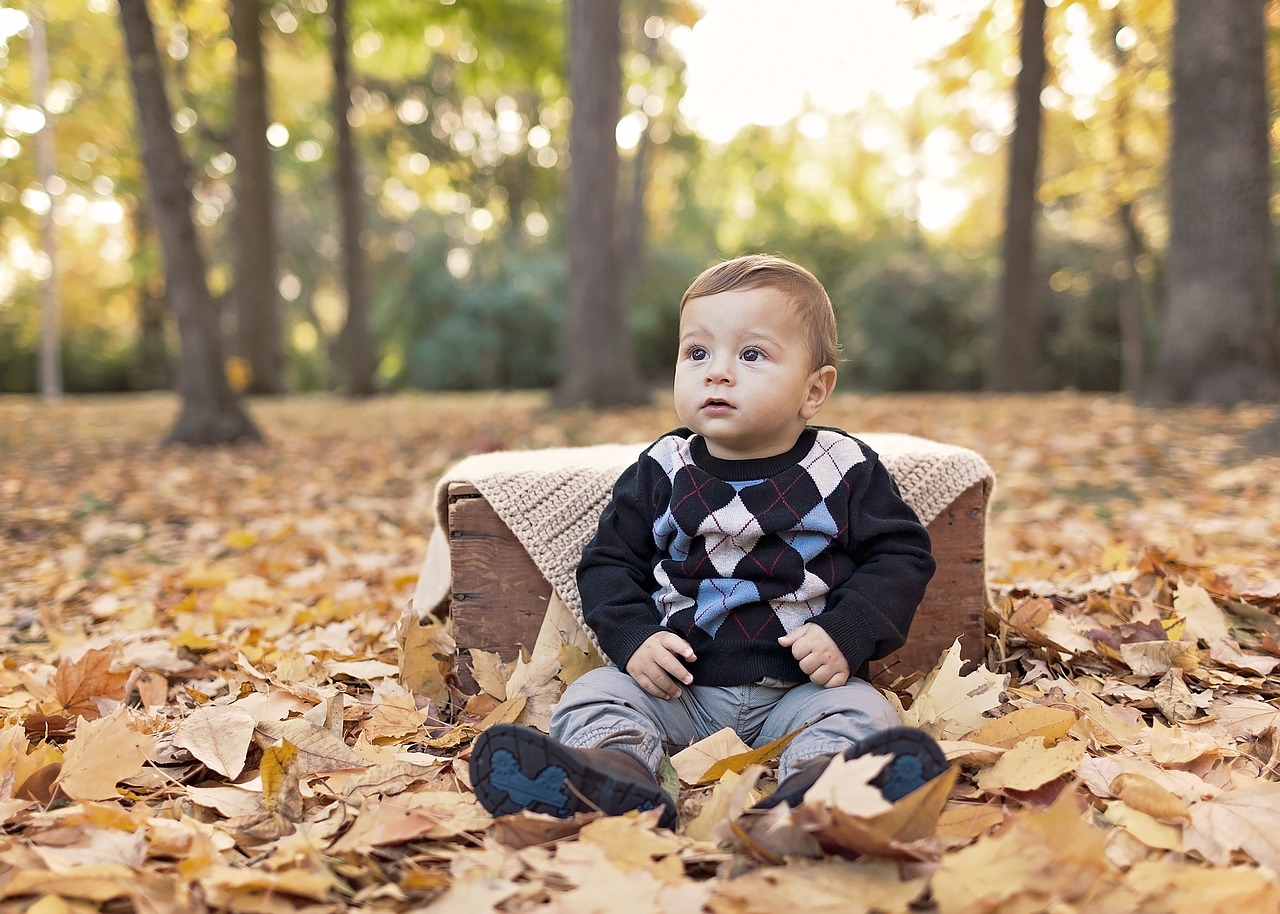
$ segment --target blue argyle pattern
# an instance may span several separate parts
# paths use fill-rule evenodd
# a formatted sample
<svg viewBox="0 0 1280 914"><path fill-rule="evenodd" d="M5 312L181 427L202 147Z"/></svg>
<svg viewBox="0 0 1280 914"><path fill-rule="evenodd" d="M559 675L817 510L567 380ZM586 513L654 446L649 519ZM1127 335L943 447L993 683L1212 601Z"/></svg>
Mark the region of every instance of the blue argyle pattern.
<svg viewBox="0 0 1280 914"><path fill-rule="evenodd" d="M779 637L823 612L831 587L847 579L853 570L848 548L831 548L833 543L848 547L850 507L849 471L868 459L857 440L834 431L819 430L806 455L781 473L760 480L728 481L714 476L694 463L691 437L666 436L647 453L663 469L665 491L653 493L657 509L653 527L654 542L661 557L654 570L656 588L651 595L667 627L682 633L694 644L706 639L755 640ZM728 624L736 630L721 631Z"/></svg>

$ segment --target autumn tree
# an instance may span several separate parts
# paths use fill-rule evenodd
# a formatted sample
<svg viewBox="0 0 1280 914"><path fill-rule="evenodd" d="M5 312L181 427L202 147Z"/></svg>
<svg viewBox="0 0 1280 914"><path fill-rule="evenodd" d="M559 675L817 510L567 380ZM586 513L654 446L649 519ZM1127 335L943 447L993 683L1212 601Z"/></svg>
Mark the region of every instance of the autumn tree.
<svg viewBox="0 0 1280 914"><path fill-rule="evenodd" d="M166 95L152 21L145 0L120 0L120 20L125 40L140 127L142 152L156 228L164 261L166 299L177 319L181 349L176 381L182 408L166 442L196 445L209 445L262 438L229 385L224 372L215 305L206 283L205 263L191 214L192 202L189 163L173 129L170 105Z"/></svg>
<svg viewBox="0 0 1280 914"><path fill-rule="evenodd" d="M1020 36L1021 67L1016 80L1016 120L1009 157L1006 214L1002 248L1003 271L996 310L994 344L985 382L989 389L1005 391L1026 390L1036 387L1037 338L1036 301L1036 218L1039 210L1036 195L1039 182L1042 110L1040 97L1047 69L1044 38L1045 0L1023 0Z"/></svg>
<svg viewBox="0 0 1280 914"><path fill-rule="evenodd" d="M569 0L569 83L573 108L569 141L570 161L568 198L567 287L562 379L555 398L560 406L607 406L647 401L634 364L622 295L617 227L619 162L615 134L621 104L620 27L620 0Z"/></svg>
<svg viewBox="0 0 1280 914"><path fill-rule="evenodd" d="M237 252L236 292L240 346L250 369L249 392L274 395L283 391L282 330L276 266L275 195L270 148L265 137L268 126L268 90L261 29L261 0L231 0L230 16L236 51L234 150L236 162L235 241Z"/></svg>
<svg viewBox="0 0 1280 914"><path fill-rule="evenodd" d="M1167 258L1167 306L1153 396L1164 401L1228 404L1274 396L1277 384L1276 329L1272 250L1264 0L1178 0L1174 10L1172 127L1169 180L1171 230Z"/></svg>
<svg viewBox="0 0 1280 914"><path fill-rule="evenodd" d="M338 203L342 271L347 301L346 321L338 341L339 361L348 392L354 396L366 396L375 392L373 343L369 331L369 295L365 259L361 244L363 224L362 197L358 159L348 112L351 102L347 0L330 0L333 29L331 53L333 74L332 113L336 143L335 187Z"/></svg>

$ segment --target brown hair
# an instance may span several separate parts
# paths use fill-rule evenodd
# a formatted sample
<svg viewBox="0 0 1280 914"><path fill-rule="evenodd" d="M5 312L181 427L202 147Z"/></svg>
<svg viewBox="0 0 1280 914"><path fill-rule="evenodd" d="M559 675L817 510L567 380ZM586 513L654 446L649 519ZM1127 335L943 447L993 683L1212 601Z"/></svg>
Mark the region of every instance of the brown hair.
<svg viewBox="0 0 1280 914"><path fill-rule="evenodd" d="M681 313L690 300L733 290L767 288L775 290L788 299L795 307L809 346L814 368L837 364L840 358L840 346L833 306L823 286L810 271L781 257L763 254L750 254L714 265L703 271L686 290L680 302Z"/></svg>

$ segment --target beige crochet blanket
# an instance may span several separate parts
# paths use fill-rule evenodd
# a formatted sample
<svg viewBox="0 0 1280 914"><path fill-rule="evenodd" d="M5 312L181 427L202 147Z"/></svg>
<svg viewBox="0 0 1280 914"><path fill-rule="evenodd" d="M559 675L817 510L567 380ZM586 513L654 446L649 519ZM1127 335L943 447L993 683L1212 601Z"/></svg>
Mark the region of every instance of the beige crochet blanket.
<svg viewBox="0 0 1280 914"><path fill-rule="evenodd" d="M576 586L576 565L620 474L647 447L646 443L496 452L467 457L446 470L435 489L435 524L428 546L410 612L420 618L447 611L451 586L448 527L448 492L451 482L468 482L479 491L520 542L581 626L582 602ZM972 485L982 483L990 493L995 478L985 459L971 450L903 434L879 433L858 436L877 452L898 483L904 498L926 525Z"/></svg>

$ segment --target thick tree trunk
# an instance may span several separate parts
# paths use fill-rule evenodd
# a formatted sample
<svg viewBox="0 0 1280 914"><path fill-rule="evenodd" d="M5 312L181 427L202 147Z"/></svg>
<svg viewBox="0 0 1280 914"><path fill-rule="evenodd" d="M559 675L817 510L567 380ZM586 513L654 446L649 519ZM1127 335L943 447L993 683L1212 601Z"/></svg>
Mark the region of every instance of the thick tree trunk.
<svg viewBox="0 0 1280 914"><path fill-rule="evenodd" d="M568 269L562 380L555 399L559 406L606 406L645 402L649 398L640 383L633 358L621 291L617 227L618 155L615 135L621 103L620 26L620 0L569 0L571 122L568 206Z"/></svg>
<svg viewBox="0 0 1280 914"><path fill-rule="evenodd" d="M152 23L145 0L119 0L120 18L127 48L142 140L143 158L149 184L152 207L165 266L165 297L177 318L181 347L176 385L183 405L166 443L209 445L262 438L230 387L223 369L215 306L205 281L205 265L191 215L192 200L187 161L171 125L171 109L165 93Z"/></svg>
<svg viewBox="0 0 1280 914"><path fill-rule="evenodd" d="M1272 238L1265 49L1265 0L1177 0L1173 44L1173 102L1169 184L1171 230L1167 261L1167 304L1154 397L1162 401L1228 404L1276 396L1277 384L1275 299L1272 272Z"/></svg>
<svg viewBox="0 0 1280 914"><path fill-rule="evenodd" d="M339 209L339 232L341 239L342 273L347 295L346 321L338 341L341 369L350 396L367 396L376 392L374 354L369 328L369 299L365 260L361 244L363 226L362 195L357 156L348 115L350 104L349 48L347 14L347 0L331 0L330 6L334 29L332 40L332 66L334 77L332 109L336 141L337 168L335 178Z"/></svg>
<svg viewBox="0 0 1280 914"><path fill-rule="evenodd" d="M275 196L270 149L265 138L268 125L268 92L260 20L261 0L231 0L231 19L236 50L236 113L234 134L236 165L235 211L237 255L236 295L240 349L250 368L249 393L276 394L283 392L282 333L276 262Z"/></svg>
<svg viewBox="0 0 1280 914"><path fill-rule="evenodd" d="M1036 219L1039 209L1036 196L1039 181L1042 109L1040 98L1047 69L1044 38L1045 0L1023 0L1020 42L1021 69L1016 81L1016 119L1009 160L1008 194L1003 245L1003 272L996 312L994 346L986 374L987 389L1002 391L1035 389L1038 347L1036 268Z"/></svg>

